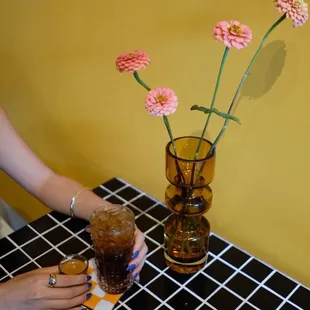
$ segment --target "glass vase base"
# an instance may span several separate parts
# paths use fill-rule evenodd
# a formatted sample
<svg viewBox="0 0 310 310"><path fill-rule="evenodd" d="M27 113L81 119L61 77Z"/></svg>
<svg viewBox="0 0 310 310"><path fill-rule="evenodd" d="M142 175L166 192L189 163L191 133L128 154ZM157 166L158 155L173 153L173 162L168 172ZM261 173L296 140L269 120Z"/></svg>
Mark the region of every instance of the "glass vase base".
<svg viewBox="0 0 310 310"><path fill-rule="evenodd" d="M203 258L198 261L189 263L185 262L177 261L173 259L165 252L164 255L167 266L174 271L178 273L185 274L192 274L197 272L205 267L207 261L208 255L207 253Z"/></svg>

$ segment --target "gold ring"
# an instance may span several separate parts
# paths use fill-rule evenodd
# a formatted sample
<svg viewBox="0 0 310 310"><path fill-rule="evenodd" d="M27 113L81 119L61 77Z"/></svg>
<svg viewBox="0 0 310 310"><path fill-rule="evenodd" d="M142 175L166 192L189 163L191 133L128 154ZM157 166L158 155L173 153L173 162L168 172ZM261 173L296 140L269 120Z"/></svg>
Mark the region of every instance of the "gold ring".
<svg viewBox="0 0 310 310"><path fill-rule="evenodd" d="M48 283L49 287L53 288L56 284L57 282L56 275L57 274L53 273L49 275L49 281Z"/></svg>

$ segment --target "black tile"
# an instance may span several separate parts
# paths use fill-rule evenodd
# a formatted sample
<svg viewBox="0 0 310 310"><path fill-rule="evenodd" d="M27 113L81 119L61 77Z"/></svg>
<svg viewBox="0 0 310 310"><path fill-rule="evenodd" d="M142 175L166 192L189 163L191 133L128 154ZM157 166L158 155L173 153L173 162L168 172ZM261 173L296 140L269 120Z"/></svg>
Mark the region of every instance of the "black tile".
<svg viewBox="0 0 310 310"><path fill-rule="evenodd" d="M149 208L155 204L157 202L144 195L131 202L133 205L144 211Z"/></svg>
<svg viewBox="0 0 310 310"><path fill-rule="evenodd" d="M212 308L207 305L202 305L204 306L198 309L200 310L214 310Z"/></svg>
<svg viewBox="0 0 310 310"><path fill-rule="evenodd" d="M0 270L0 279L6 276L7 274L1 267Z"/></svg>
<svg viewBox="0 0 310 310"><path fill-rule="evenodd" d="M156 222L151 219L145 215L141 215L140 217L136 219L136 224L139 229L143 232L145 232L151 228L152 227L156 225Z"/></svg>
<svg viewBox="0 0 310 310"><path fill-rule="evenodd" d="M23 267L17 271L13 273L14 277L18 275L23 274L27 272L29 272L39 268L37 265L32 262L30 262L30 263Z"/></svg>
<svg viewBox="0 0 310 310"><path fill-rule="evenodd" d="M125 184L119 180L115 178L112 179L102 184L103 186L107 188L111 191L115 191L124 186Z"/></svg>
<svg viewBox="0 0 310 310"><path fill-rule="evenodd" d="M132 206L128 204L125 206L127 207L133 212L135 216L139 215L141 212L139 210Z"/></svg>
<svg viewBox="0 0 310 310"><path fill-rule="evenodd" d="M254 290L257 286L257 284L253 281L239 273L233 277L226 285L226 287L230 288L231 290L235 292L239 295L244 298L247 298Z"/></svg>
<svg viewBox="0 0 310 310"><path fill-rule="evenodd" d="M189 310L196 309L201 303L197 298L185 290L183 288L182 290L172 297L167 303L173 307L174 309L181 310Z"/></svg>
<svg viewBox="0 0 310 310"><path fill-rule="evenodd" d="M51 214L57 221L62 222L71 217L69 216L55 211L51 211L53 212L50 212L50 216Z"/></svg>
<svg viewBox="0 0 310 310"><path fill-rule="evenodd" d="M298 306L303 309L310 309L310 291L307 289L303 287L299 287L296 291L290 298L289 300Z"/></svg>
<svg viewBox="0 0 310 310"><path fill-rule="evenodd" d="M116 304L113 308L113 309L122 310L126 310L128 309L122 306L118 308L117 309L118 305Z"/></svg>
<svg viewBox="0 0 310 310"><path fill-rule="evenodd" d="M78 233L78 237L85 241L86 242L90 245L92 244L91 236L90 233L86 232L87 231L82 231L79 235Z"/></svg>
<svg viewBox="0 0 310 310"><path fill-rule="evenodd" d="M166 299L173 294L176 290L180 288L180 286L179 286L171 280L166 277L167 276L162 275L150 284L148 285L148 289L161 299L164 300Z"/></svg>
<svg viewBox="0 0 310 310"><path fill-rule="evenodd" d="M145 285L148 283L158 275L158 272L148 264L146 262L143 267L140 273L140 284Z"/></svg>
<svg viewBox="0 0 310 310"><path fill-rule="evenodd" d="M284 301L278 297L265 289L262 286L249 300L250 303L261 309L268 310L274 310Z"/></svg>
<svg viewBox="0 0 310 310"><path fill-rule="evenodd" d="M161 221L163 220L171 214L171 211L170 211L166 208L160 205L158 205L156 206L147 212L150 215L159 221Z"/></svg>
<svg viewBox="0 0 310 310"><path fill-rule="evenodd" d="M135 282L130 289L122 295L120 300L122 301L126 301L127 299L141 289L140 288Z"/></svg>
<svg viewBox="0 0 310 310"><path fill-rule="evenodd" d="M182 274L175 271L171 269L168 269L165 273L167 274L180 283L183 284L186 282L194 276L194 274Z"/></svg>
<svg viewBox="0 0 310 310"><path fill-rule="evenodd" d="M154 265L161 270L165 269L167 267L164 256L164 250L162 249L160 249L155 252L149 257L148 256L148 261L152 263Z"/></svg>
<svg viewBox="0 0 310 310"><path fill-rule="evenodd" d="M81 219L73 218L62 225L64 225L64 226L74 233L76 233L84 229L89 223L86 221Z"/></svg>
<svg viewBox="0 0 310 310"><path fill-rule="evenodd" d="M148 236L159 243L159 244L163 244L164 242L164 226L160 225L151 231L147 233Z"/></svg>
<svg viewBox="0 0 310 310"><path fill-rule="evenodd" d="M102 198L103 198L109 195L109 192L108 192L102 188L100 187L96 187L98 188L93 189L93 193L94 193L98 196Z"/></svg>
<svg viewBox="0 0 310 310"><path fill-rule="evenodd" d="M90 248L81 254L84 256L89 260L95 256L93 249Z"/></svg>
<svg viewBox="0 0 310 310"><path fill-rule="evenodd" d="M169 308L164 305L162 306L157 310L170 310L170 308Z"/></svg>
<svg viewBox="0 0 310 310"><path fill-rule="evenodd" d="M255 310L255 308L248 304L244 304L240 309L241 310Z"/></svg>
<svg viewBox="0 0 310 310"><path fill-rule="evenodd" d="M87 248L87 246L78 239L75 237L73 237L66 242L59 246L58 247L60 251L67 255L79 253Z"/></svg>
<svg viewBox="0 0 310 310"><path fill-rule="evenodd" d="M3 283L11 279L10 278L9 276L6 277L0 280L0 283Z"/></svg>
<svg viewBox="0 0 310 310"><path fill-rule="evenodd" d="M278 272L277 272L264 284L279 294L284 297L287 297L296 286L297 284L291 280L286 277L282 275Z"/></svg>
<svg viewBox="0 0 310 310"><path fill-rule="evenodd" d="M52 218L46 215L36 220L30 224L37 232L42 233L49 229L58 225Z"/></svg>
<svg viewBox="0 0 310 310"><path fill-rule="evenodd" d="M129 186L127 187L126 187L117 193L117 195L121 197L127 201L131 200L135 197L139 195L140 193L133 188Z"/></svg>
<svg viewBox="0 0 310 310"><path fill-rule="evenodd" d="M234 270L227 265L218 260L215 260L215 261L203 271L214 279L222 283L226 281L234 272Z"/></svg>
<svg viewBox="0 0 310 310"><path fill-rule="evenodd" d="M234 266L238 268L240 268L250 257L249 255L245 253L234 247L232 247L224 253L221 257L221 258L225 260Z"/></svg>
<svg viewBox="0 0 310 310"><path fill-rule="evenodd" d="M152 252L154 250L160 246L157 245L153 242L147 238L145 238L145 242L148 247L148 253Z"/></svg>
<svg viewBox="0 0 310 310"><path fill-rule="evenodd" d="M244 272L253 278L260 282L262 282L272 271L269 267L260 262L255 259L253 259L244 267L242 269L243 273Z"/></svg>
<svg viewBox="0 0 310 310"><path fill-rule="evenodd" d="M15 249L15 247L7 238L3 238L1 239L0 240L0 256L2 256Z"/></svg>
<svg viewBox="0 0 310 310"><path fill-rule="evenodd" d="M21 251L20 250L16 250L10 254L0 259L0 263L7 271L11 273L12 272L16 269L24 265L30 261L28 257Z"/></svg>
<svg viewBox="0 0 310 310"><path fill-rule="evenodd" d="M192 291L202 298L205 299L219 287L220 286L213 281L202 274L199 274L199 275L189 282L186 286Z"/></svg>
<svg viewBox="0 0 310 310"><path fill-rule="evenodd" d="M297 308L287 302L288 303L286 303L279 309L282 310L297 310Z"/></svg>
<svg viewBox="0 0 310 310"><path fill-rule="evenodd" d="M146 291L143 290L140 292L132 298L127 302L125 303L132 309L141 309L141 305L143 308L143 310L154 310L160 303L159 301L146 292Z"/></svg>
<svg viewBox="0 0 310 310"><path fill-rule="evenodd" d="M22 248L30 257L35 258L45 252L49 250L51 247L48 243L41 238L38 238L33 241L22 247Z"/></svg>
<svg viewBox="0 0 310 310"><path fill-rule="evenodd" d="M122 205L125 203L126 202L124 202L120 199L113 195L106 199L107 201L113 204Z"/></svg>
<svg viewBox="0 0 310 310"><path fill-rule="evenodd" d="M217 255L223 251L228 245L229 244L220 239L214 235L211 235L210 238L209 249L213 254Z"/></svg>
<svg viewBox="0 0 310 310"><path fill-rule="evenodd" d="M56 245L72 236L68 231L63 228L59 226L44 235L44 237L54 245Z"/></svg>
<svg viewBox="0 0 310 310"><path fill-rule="evenodd" d="M55 250L54 249L49 252L40 257L41 258L36 259L36 262L42 267L47 267L51 266L58 265L60 261L63 257L60 253Z"/></svg>
<svg viewBox="0 0 310 310"><path fill-rule="evenodd" d="M38 236L32 229L27 226L24 226L24 227L11 234L9 237L16 243L19 245L21 245L34 238Z"/></svg>
<svg viewBox="0 0 310 310"><path fill-rule="evenodd" d="M212 296L208 301L208 303L215 307L218 310L234 310L240 305L242 301L234 295L229 292L225 289L223 289L225 288L221 289Z"/></svg>
<svg viewBox="0 0 310 310"><path fill-rule="evenodd" d="M209 264L212 260L213 262L214 256L210 253L208 253L207 262L206 264Z"/></svg>

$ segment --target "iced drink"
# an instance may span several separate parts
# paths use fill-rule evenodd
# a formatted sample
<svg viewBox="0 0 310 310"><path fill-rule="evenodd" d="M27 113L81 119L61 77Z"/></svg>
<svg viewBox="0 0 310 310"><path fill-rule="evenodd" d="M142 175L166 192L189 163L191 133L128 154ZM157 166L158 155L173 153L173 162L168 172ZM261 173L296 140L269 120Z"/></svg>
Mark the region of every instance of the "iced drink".
<svg viewBox="0 0 310 310"><path fill-rule="evenodd" d="M100 287L106 292L112 294L119 294L123 293L129 289L133 282L133 278L130 272L126 270L131 259L134 242L135 218L133 212L125 206L117 205L108 205L96 209L90 218L90 222L91 226L90 230L94 247L98 278Z"/></svg>

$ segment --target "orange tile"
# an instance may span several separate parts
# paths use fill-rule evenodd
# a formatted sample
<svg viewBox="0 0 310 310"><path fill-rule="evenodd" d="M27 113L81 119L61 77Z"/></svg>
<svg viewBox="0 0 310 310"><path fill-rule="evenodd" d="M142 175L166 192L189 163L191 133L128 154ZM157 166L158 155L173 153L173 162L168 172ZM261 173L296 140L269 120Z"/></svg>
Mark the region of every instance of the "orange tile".
<svg viewBox="0 0 310 310"><path fill-rule="evenodd" d="M93 295L92 296L89 300L88 300L83 303L83 305L84 305L92 309L94 309L97 304L98 304L101 299L102 298L97 297L99 296Z"/></svg>
<svg viewBox="0 0 310 310"><path fill-rule="evenodd" d="M97 285L97 283L91 280L87 282L92 284L92 285L89 291L91 292L94 288L95 290L95 288Z"/></svg>
<svg viewBox="0 0 310 310"><path fill-rule="evenodd" d="M112 303L112 304L116 304L122 295L123 294L116 295L118 294L105 294L102 299L106 300Z"/></svg>
<svg viewBox="0 0 310 310"><path fill-rule="evenodd" d="M93 268L89 267L88 266L87 274L91 274L94 270Z"/></svg>

